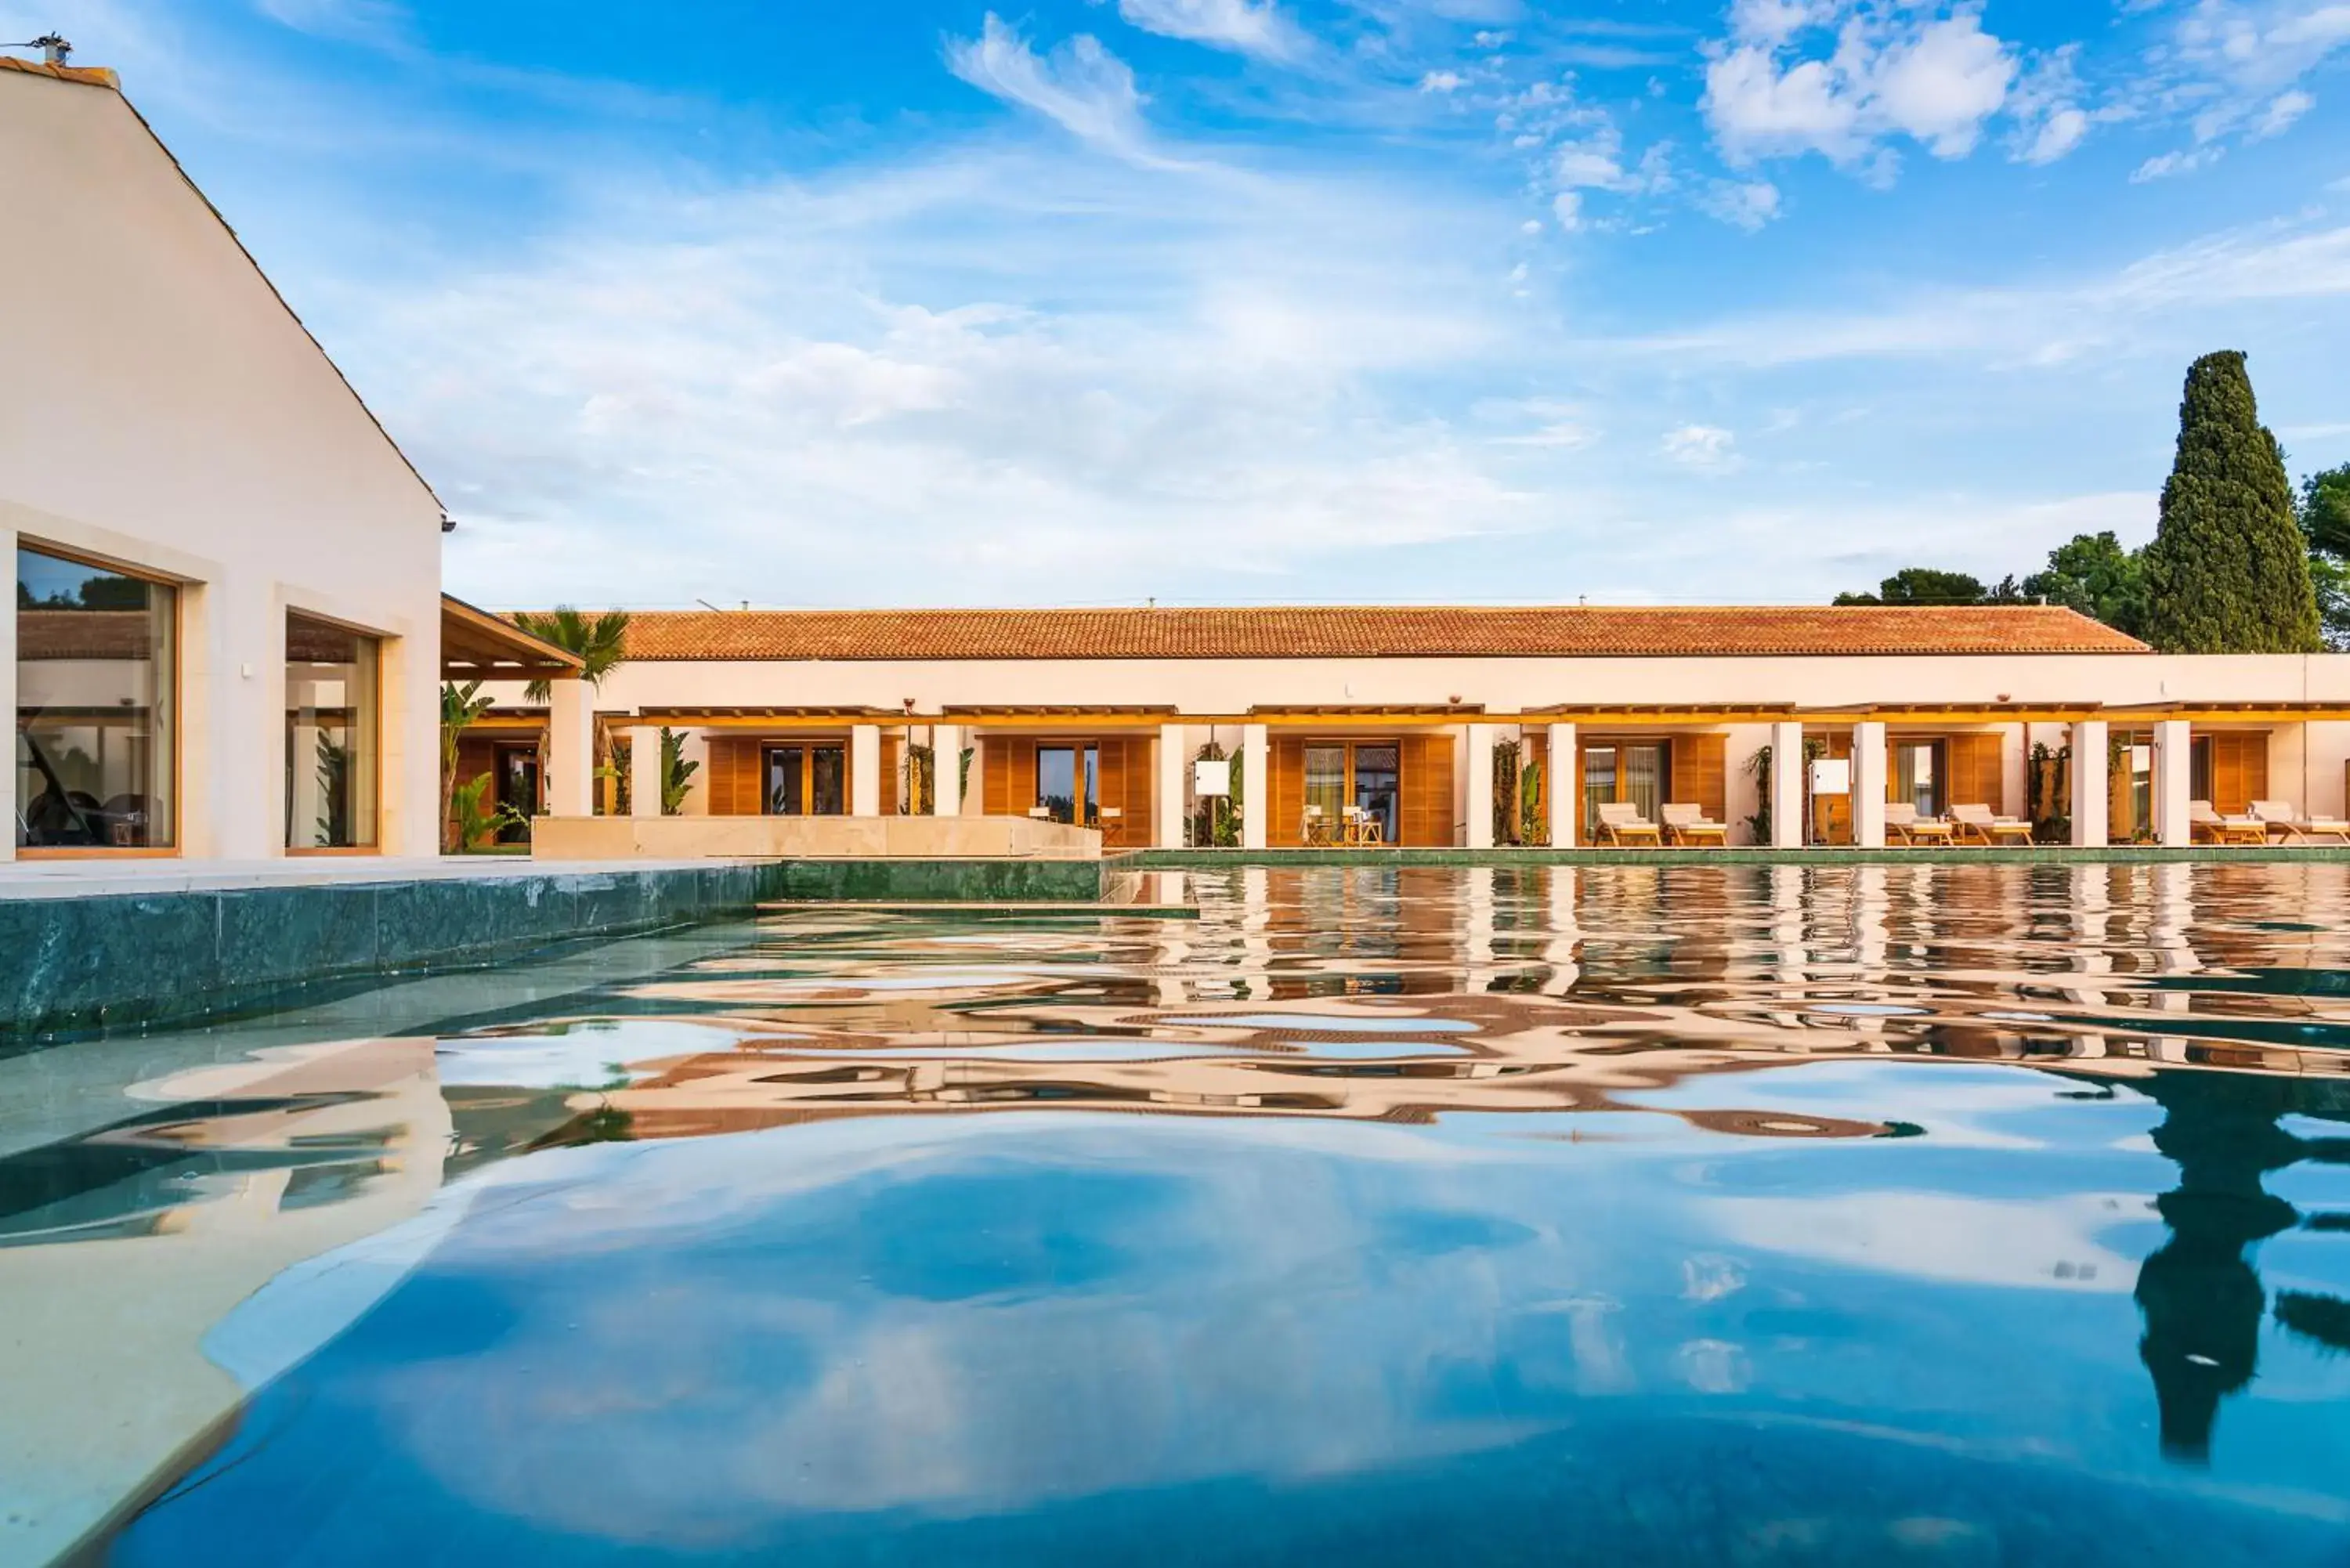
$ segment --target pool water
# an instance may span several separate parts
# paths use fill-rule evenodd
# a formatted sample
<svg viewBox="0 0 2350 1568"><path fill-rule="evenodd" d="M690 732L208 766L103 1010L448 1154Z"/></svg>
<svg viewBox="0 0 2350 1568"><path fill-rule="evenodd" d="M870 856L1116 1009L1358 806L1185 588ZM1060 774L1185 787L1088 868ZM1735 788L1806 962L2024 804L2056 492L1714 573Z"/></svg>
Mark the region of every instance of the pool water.
<svg viewBox="0 0 2350 1568"><path fill-rule="evenodd" d="M184 1563L2350 1563L2350 866L1242 869L1191 877L1200 919L779 911L751 926L612 947L186 1035L86 1041L0 1060L0 1560Z"/></svg>

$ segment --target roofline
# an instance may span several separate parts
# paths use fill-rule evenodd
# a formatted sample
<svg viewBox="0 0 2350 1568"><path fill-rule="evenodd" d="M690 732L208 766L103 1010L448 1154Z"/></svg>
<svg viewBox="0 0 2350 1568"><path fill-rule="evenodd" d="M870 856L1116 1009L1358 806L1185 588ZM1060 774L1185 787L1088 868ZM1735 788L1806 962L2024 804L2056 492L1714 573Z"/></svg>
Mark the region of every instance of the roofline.
<svg viewBox="0 0 2350 1568"><path fill-rule="evenodd" d="M227 235L281 309L310 342L375 431L446 518L448 508L432 486L401 448L332 357L291 306L246 246L234 228L192 178L148 119L122 90L118 74L109 68L54 66L0 56L0 68L111 90Z"/></svg>

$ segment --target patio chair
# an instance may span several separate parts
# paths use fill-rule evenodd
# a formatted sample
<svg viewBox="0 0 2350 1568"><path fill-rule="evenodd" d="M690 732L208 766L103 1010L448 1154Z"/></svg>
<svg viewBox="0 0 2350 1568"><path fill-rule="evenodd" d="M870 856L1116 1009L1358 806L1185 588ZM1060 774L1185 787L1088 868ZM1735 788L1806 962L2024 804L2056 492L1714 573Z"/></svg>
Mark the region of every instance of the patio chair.
<svg viewBox="0 0 2350 1568"><path fill-rule="evenodd" d="M1987 846L2030 844L2033 831L2033 824L2023 819L1995 815L1989 805L1981 804L1952 805L1950 813L1958 836L1966 840Z"/></svg>
<svg viewBox="0 0 2350 1568"><path fill-rule="evenodd" d="M2350 820L2300 815L2290 802L2254 801L2250 804L2251 815L2262 823L2267 834L2286 842L2309 841L2320 838L2331 838L2339 843L2350 844Z"/></svg>
<svg viewBox="0 0 2350 1568"><path fill-rule="evenodd" d="M1630 802L1601 803L1597 807L1596 840L1601 843L1620 846L1645 844L1659 846L1663 843L1659 826L1640 816L1636 805Z"/></svg>
<svg viewBox="0 0 2350 1568"><path fill-rule="evenodd" d="M2268 835L2267 826L2256 816L2222 816L2209 801L2189 801L2188 810L2191 842L2217 845L2265 844Z"/></svg>
<svg viewBox="0 0 2350 1568"><path fill-rule="evenodd" d="M1097 822L1106 848L1123 847L1125 831L1122 807L1104 806L1097 811Z"/></svg>
<svg viewBox="0 0 2350 1568"><path fill-rule="evenodd" d="M1329 846L1334 843L1327 815L1319 805L1308 805L1304 807L1301 837L1303 844L1307 846Z"/></svg>
<svg viewBox="0 0 2350 1568"><path fill-rule="evenodd" d="M1938 817L1921 817L1912 802L1888 802L1885 808L1885 825L1888 842L1910 846L1921 844L1949 845L1954 841L1955 827L1951 823Z"/></svg>
<svg viewBox="0 0 2350 1568"><path fill-rule="evenodd" d="M1663 837L1668 842L1685 846L1726 846L1726 825L1707 818L1700 805L1682 803L1668 803L1660 807Z"/></svg>

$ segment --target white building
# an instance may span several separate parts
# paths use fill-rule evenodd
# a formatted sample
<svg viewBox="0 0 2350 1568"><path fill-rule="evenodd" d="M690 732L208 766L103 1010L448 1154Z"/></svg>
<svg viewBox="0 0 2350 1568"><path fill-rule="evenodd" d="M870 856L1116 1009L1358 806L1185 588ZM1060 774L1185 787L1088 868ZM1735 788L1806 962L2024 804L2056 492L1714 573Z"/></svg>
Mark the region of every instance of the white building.
<svg viewBox="0 0 2350 1568"><path fill-rule="evenodd" d="M426 857L439 849L438 687L444 672L561 661L560 657L441 597L442 505L106 72L0 58L0 180L13 215L0 254L0 297L11 302L0 375L0 550L16 566L16 601L0 620L0 704L16 712L16 763L0 779L0 858L167 857L243 861L318 853ZM443 618L455 650L444 668Z"/></svg>

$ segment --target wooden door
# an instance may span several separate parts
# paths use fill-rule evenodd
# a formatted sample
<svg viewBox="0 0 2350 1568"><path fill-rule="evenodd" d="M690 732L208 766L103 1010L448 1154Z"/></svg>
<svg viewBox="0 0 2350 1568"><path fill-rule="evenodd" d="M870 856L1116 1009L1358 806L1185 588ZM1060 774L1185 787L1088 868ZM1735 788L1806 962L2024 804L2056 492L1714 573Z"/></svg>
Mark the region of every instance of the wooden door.
<svg viewBox="0 0 2350 1568"><path fill-rule="evenodd" d="M2220 815L2245 815L2252 800L2268 798L2268 733L2264 732L2220 732L2210 733L2211 804Z"/></svg>
<svg viewBox="0 0 2350 1568"><path fill-rule="evenodd" d="M1274 734L1269 739L1266 811L1267 842L1270 846L1297 846L1303 844L1305 738L1298 735Z"/></svg>
<svg viewBox="0 0 2350 1568"><path fill-rule="evenodd" d="M1675 804L1697 804L1711 821L1727 820L1726 734L1700 732L1675 736L1670 744L1670 787L1668 798Z"/></svg>
<svg viewBox="0 0 2350 1568"><path fill-rule="evenodd" d="M1949 805L1977 805L1988 806L1995 815L2005 814L2003 737L1995 732L1952 734L1945 741L1945 763L1948 772L1945 798Z"/></svg>
<svg viewBox="0 0 2350 1568"><path fill-rule="evenodd" d="M762 814L762 743L754 738L712 734L709 739L706 769L706 796L711 815L754 815Z"/></svg>

